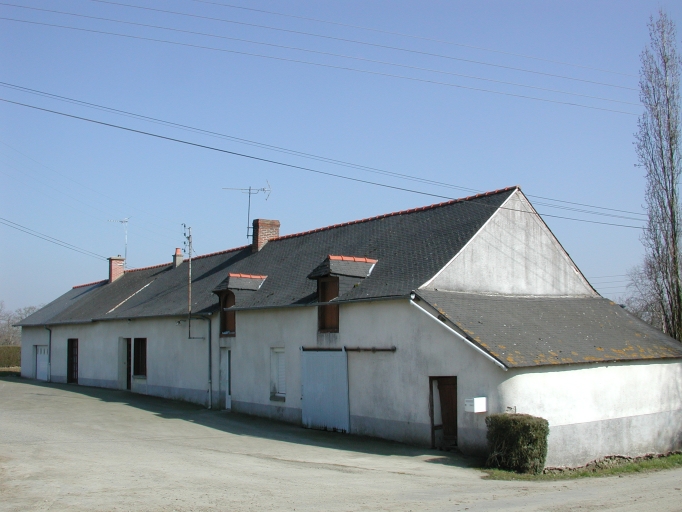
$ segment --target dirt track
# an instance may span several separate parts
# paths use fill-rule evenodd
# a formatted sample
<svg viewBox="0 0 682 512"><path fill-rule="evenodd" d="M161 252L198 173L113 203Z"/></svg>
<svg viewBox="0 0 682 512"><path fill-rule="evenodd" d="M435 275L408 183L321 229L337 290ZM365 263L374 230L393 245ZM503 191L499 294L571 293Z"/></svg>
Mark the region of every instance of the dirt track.
<svg viewBox="0 0 682 512"><path fill-rule="evenodd" d="M0 378L0 510L416 510L531 510L554 511L583 510L682 510L682 469L639 475L558 482L502 482L482 480L480 472L468 468L469 460L403 445L315 431L227 413L207 411L195 406L121 392L63 385L48 385L12 377Z"/></svg>

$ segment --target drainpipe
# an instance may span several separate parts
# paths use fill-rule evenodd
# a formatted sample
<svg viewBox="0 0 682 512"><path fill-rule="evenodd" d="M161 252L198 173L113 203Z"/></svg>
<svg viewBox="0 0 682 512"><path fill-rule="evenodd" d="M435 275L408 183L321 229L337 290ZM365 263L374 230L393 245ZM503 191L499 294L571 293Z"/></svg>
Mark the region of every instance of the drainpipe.
<svg viewBox="0 0 682 512"><path fill-rule="evenodd" d="M49 327L45 326L45 329L49 332L48 337L48 360L47 377L47 381L51 383L51 345L52 331Z"/></svg>
<svg viewBox="0 0 682 512"><path fill-rule="evenodd" d="M209 317L201 316L195 316L192 318L197 319L204 320L208 322L208 405L207 409L212 409L212 324L211 319L209 313ZM205 339L201 337L191 337L190 335L189 339Z"/></svg>

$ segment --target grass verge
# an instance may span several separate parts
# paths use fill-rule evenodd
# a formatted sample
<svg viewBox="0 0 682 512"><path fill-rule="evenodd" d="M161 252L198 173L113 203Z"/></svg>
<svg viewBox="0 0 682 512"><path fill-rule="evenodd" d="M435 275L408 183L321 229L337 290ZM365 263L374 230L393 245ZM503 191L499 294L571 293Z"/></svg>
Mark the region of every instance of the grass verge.
<svg viewBox="0 0 682 512"><path fill-rule="evenodd" d="M18 367L4 367L0 368L0 377L15 376L19 376L21 371L21 367L16 366Z"/></svg>
<svg viewBox="0 0 682 512"><path fill-rule="evenodd" d="M586 466L573 469L551 470L538 475L526 474L521 474L511 471L484 468L480 469L486 474L485 479L500 480L545 481L549 481L612 476L657 471L682 467L682 453L675 453L661 456L651 455L635 458L616 457L605 459L591 463Z"/></svg>

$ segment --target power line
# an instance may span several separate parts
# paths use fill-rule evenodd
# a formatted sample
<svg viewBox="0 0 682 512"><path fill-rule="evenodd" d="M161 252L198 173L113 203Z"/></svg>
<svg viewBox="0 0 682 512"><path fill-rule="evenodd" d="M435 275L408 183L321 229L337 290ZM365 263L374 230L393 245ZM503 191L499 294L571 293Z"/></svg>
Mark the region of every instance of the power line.
<svg viewBox="0 0 682 512"><path fill-rule="evenodd" d="M67 117L143 135L219 152L262 162L338 178L350 181L373 185L385 188L413 193L443 199L451 200L456 199L450 197L376 182L360 179L296 165L223 149L175 138L91 119L48 109L1 98L2 102L12 104ZM548 214L542 214L549 217L588 223L638 229L642 229L641 227L566 217ZM496 208L539 215L533 211L518 210L501 207Z"/></svg>
<svg viewBox="0 0 682 512"><path fill-rule="evenodd" d="M638 103L590 95L506 81L487 78L435 69L352 56L303 48L232 37L155 25L127 21L123 20L79 14L61 11L24 6L8 3L0 2L0 5L70 16L155 29L222 39L278 48L299 51L316 54L391 66L414 70L423 71L470 79L543 91L573 96L629 105L642 106Z"/></svg>
<svg viewBox="0 0 682 512"><path fill-rule="evenodd" d="M553 100L531 96L479 88L431 80L374 71L364 70L343 66L339 66L265 55L193 44L176 42L167 40L89 29L10 18L0 17L1 20L66 29L85 32L149 41L188 47L256 57L268 59L316 66L321 67L350 71L380 76L395 78L418 82L428 83L462 89L533 100L549 103L561 104L583 108L637 116L638 114L630 112L563 101ZM101 0L89 0L93 1L103 1Z"/></svg>
<svg viewBox="0 0 682 512"><path fill-rule="evenodd" d="M206 130L118 109L42 91L0 81L0 86L54 99L113 113L127 117L140 119L157 124L179 128L184 130L207 135L261 148L332 164L398 178L452 189L478 193L480 190L446 183L405 174L343 161L272 145ZM603 210L636 215L646 215L641 213L556 199L528 194L528 196L550 201ZM583 213L596 214L596 212L587 212L583 210L575 210ZM554 208L562 208L556 205L550 205L542 204Z"/></svg>
<svg viewBox="0 0 682 512"><path fill-rule="evenodd" d="M157 12L195 18L266 29L270 30L309 36L387 49L465 62L534 74L599 85L635 91L638 89L629 87L588 80L531 70L467 59L444 55L375 43L306 32L250 23L186 13L155 8L139 6L105 0L87 0L93 2L114 5L130 8Z"/></svg>
<svg viewBox="0 0 682 512"><path fill-rule="evenodd" d="M85 249L78 247L63 241L38 232L4 218L0 218L0 223L9 227L46 241L88 256L90 256L98 259L107 260L107 258L103 256Z"/></svg>
<svg viewBox="0 0 682 512"><path fill-rule="evenodd" d="M635 75L589 66L543 58L539 57L471 45L444 40L373 28L331 21L308 17L299 16L277 12L234 5L204 0L190 0L197 2L231 8L263 13L292 18L358 29L379 33L391 35L396 35L413 39L441 43L459 47L472 49L507 55L574 67L631 77L638 77Z"/></svg>

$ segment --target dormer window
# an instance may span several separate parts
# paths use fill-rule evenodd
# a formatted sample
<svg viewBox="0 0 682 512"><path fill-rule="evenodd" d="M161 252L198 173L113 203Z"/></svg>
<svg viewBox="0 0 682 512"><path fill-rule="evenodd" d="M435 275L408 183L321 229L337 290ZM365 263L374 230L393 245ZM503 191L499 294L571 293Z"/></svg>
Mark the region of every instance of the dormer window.
<svg viewBox="0 0 682 512"><path fill-rule="evenodd" d="M235 297L234 293L228 290L222 294L220 304L221 315L220 318L220 333L221 337L233 337L236 333L236 311L226 309L235 305Z"/></svg>
<svg viewBox="0 0 682 512"><path fill-rule="evenodd" d="M318 306L318 328L319 332L339 332L339 304L326 304ZM318 302L323 303L327 303L338 297L339 293L339 277L325 277L317 279L318 287Z"/></svg>
<svg viewBox="0 0 682 512"><path fill-rule="evenodd" d="M235 306L236 302L235 290L239 296L241 306L250 299L249 295L259 290L267 278L267 275L258 275L230 272L227 276L213 291L219 298L220 318L220 337L232 337L236 335L236 311L228 309Z"/></svg>

